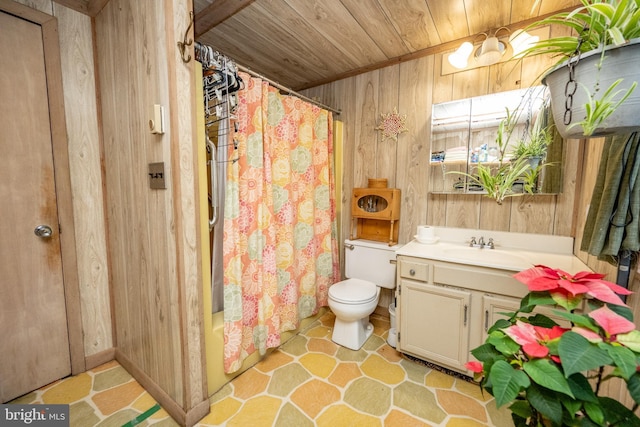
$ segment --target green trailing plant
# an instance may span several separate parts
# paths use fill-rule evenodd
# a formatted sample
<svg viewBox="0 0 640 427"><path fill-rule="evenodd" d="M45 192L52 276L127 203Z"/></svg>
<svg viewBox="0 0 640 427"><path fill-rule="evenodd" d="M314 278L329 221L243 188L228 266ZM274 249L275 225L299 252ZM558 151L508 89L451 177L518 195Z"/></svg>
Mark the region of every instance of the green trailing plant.
<svg viewBox="0 0 640 427"><path fill-rule="evenodd" d="M640 402L640 333L633 322L633 314L620 297L632 293L626 289L603 279L604 275L590 272L580 272L574 275L544 266L536 266L513 276L527 286L530 292L521 301L519 310L513 313L501 313L507 318L500 318L489 330L486 342L471 352L477 360L467 363L467 368L473 371L482 388L494 396L498 407L508 404L516 427L593 426L640 426L640 420L634 412ZM603 383L617 377L625 383L634 403L630 409L615 400L600 395ZM533 312L542 305L554 308L553 313L567 323L563 327L547 316Z"/></svg>
<svg viewBox="0 0 640 427"><path fill-rule="evenodd" d="M528 29L538 28L549 25L557 25L569 28L578 36L561 36L539 41L518 56L554 55L560 58L548 71L565 61L577 58L584 53L601 48L600 58L597 65L597 75L606 63L606 46L620 46L633 39L640 37L640 0L582 0L582 5L572 11L558 13L532 24ZM599 77L593 88L581 87L588 94L585 108L588 112L581 122L575 123L571 126L581 125L586 136L592 135L598 126L618 108L630 96L637 86L636 81L626 90L615 91L621 80L615 82L598 97L599 88ZM535 8L541 0L536 0Z"/></svg>
<svg viewBox="0 0 640 427"><path fill-rule="evenodd" d="M548 146L553 142L553 134L550 128L543 128L535 129L528 134L528 138L521 138L511 152L512 158L544 158L546 155Z"/></svg>
<svg viewBox="0 0 640 427"><path fill-rule="evenodd" d="M571 29L580 37L570 36L559 36L540 41L524 52L522 56L549 54L559 56L557 64L561 63L574 55L575 52L585 53L606 46L614 45L619 46L632 39L640 37L640 0L581 0L582 5L569 12L561 12L536 22L527 28L529 29L552 25L560 25ZM534 8L539 5L540 0L537 0Z"/></svg>
<svg viewBox="0 0 640 427"><path fill-rule="evenodd" d="M538 165L538 166L534 168L530 167L529 169L525 171L524 176L522 180L523 186L523 191L529 194L533 194L537 191L536 184L537 186L537 181L539 174L543 167L549 164Z"/></svg>
<svg viewBox="0 0 640 427"><path fill-rule="evenodd" d="M506 151L517 126L518 117L516 113L506 108L506 115L504 119L499 122L496 137L496 144L498 148L498 158L501 163L504 160L506 155Z"/></svg>
<svg viewBox="0 0 640 427"><path fill-rule="evenodd" d="M487 193L487 197L494 199L498 204L502 204L505 198L515 196L520 196L525 193L515 191L514 188L518 183L523 183L524 190L530 194L533 194L535 187L535 180L537 173L532 170L528 159L522 158L511 162L500 162L497 168L490 165L478 164L475 175L454 171L448 173L460 173L466 175L469 181L482 187Z"/></svg>
<svg viewBox="0 0 640 427"><path fill-rule="evenodd" d="M622 82L622 79L618 79L604 92L600 99L596 99L587 88L584 88L588 95L589 102L585 106L586 117L582 122L571 124L569 128L580 125L583 127L584 134L588 136L593 134L606 118L608 118L631 94L637 86L637 82L633 82L631 86L626 92L623 90L614 91L618 85Z"/></svg>

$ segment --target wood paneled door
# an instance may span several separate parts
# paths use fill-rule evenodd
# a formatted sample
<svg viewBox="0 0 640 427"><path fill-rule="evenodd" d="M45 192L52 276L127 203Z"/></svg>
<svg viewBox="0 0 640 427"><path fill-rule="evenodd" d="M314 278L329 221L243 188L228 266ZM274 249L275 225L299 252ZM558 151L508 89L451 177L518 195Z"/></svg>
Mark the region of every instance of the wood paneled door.
<svg viewBox="0 0 640 427"><path fill-rule="evenodd" d="M63 268L76 269L73 261L67 266L63 252L66 241L61 238L60 229L66 226L59 211L57 188L59 164L54 167L54 159L66 167L65 159L54 146L61 130L49 101L51 83L44 52L47 38L41 25L5 12L0 8L0 80L0 153L2 153L0 171L0 324L3 332L0 341L0 402L5 402L70 374L72 370L65 281L71 273L63 272ZM70 258L75 262L75 250ZM72 225L68 231L73 236Z"/></svg>

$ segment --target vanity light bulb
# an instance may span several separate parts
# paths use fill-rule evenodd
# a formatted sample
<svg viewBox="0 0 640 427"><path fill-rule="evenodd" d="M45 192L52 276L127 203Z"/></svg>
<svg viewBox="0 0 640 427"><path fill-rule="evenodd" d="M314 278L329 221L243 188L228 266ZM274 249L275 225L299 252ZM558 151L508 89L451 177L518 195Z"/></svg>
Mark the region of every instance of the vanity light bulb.
<svg viewBox="0 0 640 427"><path fill-rule="evenodd" d="M509 43L511 44L513 52L513 57L517 57L524 51L539 41L539 36L533 36L523 30L517 30L509 37Z"/></svg>
<svg viewBox="0 0 640 427"><path fill-rule="evenodd" d="M468 63L468 58L471 53L473 49L473 45L469 42L464 42L456 51L449 55L448 60L450 64L456 68L461 69L465 68Z"/></svg>
<svg viewBox="0 0 640 427"><path fill-rule="evenodd" d="M502 46L497 37L493 36L494 37L489 37L483 42L480 50L477 54L477 60L479 64L483 66L490 65L497 63L501 59L503 52Z"/></svg>

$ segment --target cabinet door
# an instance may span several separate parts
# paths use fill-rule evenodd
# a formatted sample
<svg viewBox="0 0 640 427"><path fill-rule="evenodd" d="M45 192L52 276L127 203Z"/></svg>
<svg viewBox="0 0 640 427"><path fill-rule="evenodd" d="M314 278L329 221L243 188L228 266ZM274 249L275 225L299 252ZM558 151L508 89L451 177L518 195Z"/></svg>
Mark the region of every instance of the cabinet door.
<svg viewBox="0 0 640 427"><path fill-rule="evenodd" d="M483 341L485 340L488 334L488 329L500 318L506 319L509 317L500 313L507 313L514 312L520 307L520 301L519 299L500 296L484 295L483 298Z"/></svg>
<svg viewBox="0 0 640 427"><path fill-rule="evenodd" d="M520 306L520 299L502 296L484 295L483 298L483 341L486 339L488 330L498 319L508 317L500 313L506 313L515 312ZM561 326L566 327L571 327L570 323L565 319L554 314L552 308L546 307L537 307L533 313L525 314L526 318L537 313L545 315Z"/></svg>
<svg viewBox="0 0 640 427"><path fill-rule="evenodd" d="M464 365L469 359L469 328L471 292L459 289L455 289L402 279L401 284L400 305L401 309L399 313L400 335L398 342L399 350L450 368L462 372L466 372Z"/></svg>

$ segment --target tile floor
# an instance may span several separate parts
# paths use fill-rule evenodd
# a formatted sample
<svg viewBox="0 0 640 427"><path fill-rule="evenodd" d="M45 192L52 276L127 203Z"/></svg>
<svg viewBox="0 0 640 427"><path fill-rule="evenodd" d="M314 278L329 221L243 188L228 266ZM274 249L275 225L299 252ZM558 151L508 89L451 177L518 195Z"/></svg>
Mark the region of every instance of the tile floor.
<svg viewBox="0 0 640 427"><path fill-rule="evenodd" d="M17 404L70 404L70 427L87 427L94 426L109 427L132 426L136 425L143 426L153 425L159 427L179 426L165 410L159 407L158 403L154 400L126 370L115 361L112 361L81 374L58 381L10 402Z"/></svg>
<svg viewBox="0 0 640 427"><path fill-rule="evenodd" d="M385 343L389 327L388 319L372 315L374 334L358 352L337 346L330 339L335 316L329 312L253 367L225 386L211 397L211 413L201 420L200 426L321 426L396 426L400 427L419 426L471 427L478 426L512 426L508 410L496 410L492 397L481 394L479 386L410 360ZM124 369L114 361L83 374L60 381L23 397L12 403L70 403L71 426L173 426L177 425Z"/></svg>

